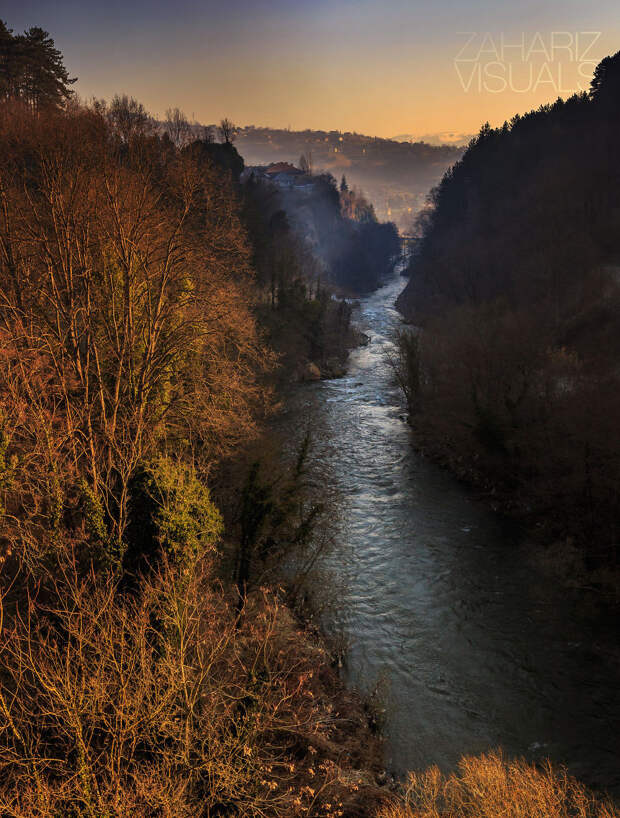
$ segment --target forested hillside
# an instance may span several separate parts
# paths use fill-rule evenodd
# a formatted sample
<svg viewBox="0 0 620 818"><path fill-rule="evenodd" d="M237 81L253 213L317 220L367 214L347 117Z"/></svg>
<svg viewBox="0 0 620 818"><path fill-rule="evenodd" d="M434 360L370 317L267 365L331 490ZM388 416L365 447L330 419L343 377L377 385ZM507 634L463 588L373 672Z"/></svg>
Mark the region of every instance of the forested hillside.
<svg viewBox="0 0 620 818"><path fill-rule="evenodd" d="M46 34L42 53L57 55L39 87L34 64L5 26L1 69L0 158L0 813L17 816L286 816L306 812L313 803L324 815L362 814L377 798L371 771L379 764L379 749L358 699L339 682L323 643L293 616L292 607L319 544L313 533L328 511L306 492L305 448L290 468L280 459L265 474L260 465L265 420L274 405L275 375L281 369L280 336L267 339L262 305L277 313L297 344L291 360L346 347L350 330L338 302L315 291L288 235L272 234L265 252L284 256L274 294L267 288L260 233L251 219L252 199L236 181L244 164L230 143L179 140L157 132L142 105L127 96L83 106L74 101L61 58ZM287 593L277 568L286 557L300 567ZM235 469L224 469L234 455Z"/></svg>
<svg viewBox="0 0 620 818"><path fill-rule="evenodd" d="M620 58L618 54L600 62L589 93L556 102L494 129L486 125L431 195L430 207L419 221L423 236L409 265L410 279L398 305L409 320L423 329L416 339L404 338L402 354L412 418L424 443L465 475L503 495L505 503L549 529L550 535L576 537L594 561L617 561L616 543L619 522L620 452L618 357L620 350L620 166L617 159L620 130Z"/></svg>
<svg viewBox="0 0 620 818"><path fill-rule="evenodd" d="M413 217L424 203L424 198L430 187L438 182L444 171L463 154L462 148L445 145L437 146L422 142L399 141L340 131L295 131L263 127L248 126L237 130L237 145L249 165L266 164L279 161L296 162L302 154L310 156L315 169L331 173L339 178L344 173L352 184L358 186L368 194L375 205L379 219L395 221L400 229L406 230L410 227Z"/></svg>
<svg viewBox="0 0 620 818"><path fill-rule="evenodd" d="M275 217L283 224L283 219L310 256L314 259L314 277L348 295L359 295L373 291L385 281L401 257L401 245L397 229L392 222L379 222L373 208L361 192L349 188L345 175L341 180L339 188L332 174L325 173L317 174L308 173L301 177L301 184L273 191L272 196L280 209Z"/></svg>

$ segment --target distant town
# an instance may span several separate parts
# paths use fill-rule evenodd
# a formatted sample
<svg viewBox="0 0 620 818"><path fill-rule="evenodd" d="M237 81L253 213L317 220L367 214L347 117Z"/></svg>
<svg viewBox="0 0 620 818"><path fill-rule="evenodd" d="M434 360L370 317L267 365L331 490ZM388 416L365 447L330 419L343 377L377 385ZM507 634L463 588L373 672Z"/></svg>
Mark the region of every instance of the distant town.
<svg viewBox="0 0 620 818"><path fill-rule="evenodd" d="M296 164L302 154L310 158L315 171L323 170L328 171L338 178L344 173L351 184L364 192L373 203L378 219L394 221L401 231L409 232L416 213L424 206L429 189L439 182L445 171L462 155L464 148L451 145L433 145L426 142L398 141L349 132L312 130L296 131L264 127L246 126L236 130L236 144L247 165L265 167L273 163ZM293 184L292 179L283 179L282 184Z"/></svg>

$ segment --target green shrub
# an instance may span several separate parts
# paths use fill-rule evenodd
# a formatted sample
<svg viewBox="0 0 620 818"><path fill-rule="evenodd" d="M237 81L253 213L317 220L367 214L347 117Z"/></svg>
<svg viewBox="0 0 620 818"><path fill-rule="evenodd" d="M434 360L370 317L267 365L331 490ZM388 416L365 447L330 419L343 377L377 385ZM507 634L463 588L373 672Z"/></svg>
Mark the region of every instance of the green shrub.
<svg viewBox="0 0 620 818"><path fill-rule="evenodd" d="M223 523L221 514L211 499L209 489L197 476L193 468L168 457L160 457L150 462L144 469L142 484L143 500L150 505L155 538L160 547L178 563L186 563L199 556L214 545L223 532Z"/></svg>

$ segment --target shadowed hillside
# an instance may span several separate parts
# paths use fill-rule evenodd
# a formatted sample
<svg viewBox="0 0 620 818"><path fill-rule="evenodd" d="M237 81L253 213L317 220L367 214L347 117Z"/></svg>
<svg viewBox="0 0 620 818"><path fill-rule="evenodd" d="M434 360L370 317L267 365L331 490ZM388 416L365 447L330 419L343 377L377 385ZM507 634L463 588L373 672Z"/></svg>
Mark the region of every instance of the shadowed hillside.
<svg viewBox="0 0 620 818"><path fill-rule="evenodd" d="M616 156L620 136L620 53L603 60L596 69L590 92L548 105L494 129L485 125L459 162L446 175L430 196L430 205L418 222L422 237L409 264L409 282L398 302L407 319L424 328L420 335L403 337L401 366L414 424L429 447L463 474L505 497L508 507L546 527L547 537L576 538L591 564L618 564L617 535L619 524L620 455L618 357L620 353L620 172Z"/></svg>
<svg viewBox="0 0 620 818"><path fill-rule="evenodd" d="M462 155L463 149L450 146L433 146L424 142L412 143L336 131L293 131L249 126L238 130L236 144L248 165L265 164L278 161L297 162L301 155L310 156L315 169L330 172L338 178L344 173L351 184L361 188L374 204L380 220L394 220L400 229L408 229L413 217L423 204L428 189L438 182L445 170Z"/></svg>

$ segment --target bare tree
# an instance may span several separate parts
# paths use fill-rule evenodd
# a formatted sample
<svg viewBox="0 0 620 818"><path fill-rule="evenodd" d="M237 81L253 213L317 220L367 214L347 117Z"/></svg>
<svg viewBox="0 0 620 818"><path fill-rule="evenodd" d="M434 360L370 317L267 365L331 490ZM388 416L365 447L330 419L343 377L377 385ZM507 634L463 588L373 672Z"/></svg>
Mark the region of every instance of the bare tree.
<svg viewBox="0 0 620 818"><path fill-rule="evenodd" d="M111 103L107 109L107 113L109 120L116 132L120 135L124 142L128 142L133 136L146 133L149 128L150 117L143 105L134 98L125 94L121 96L115 95Z"/></svg>
<svg viewBox="0 0 620 818"><path fill-rule="evenodd" d="M166 566L157 574L144 580L140 594L124 597L110 577L81 580L70 567L58 570L46 602L33 595L15 620L2 623L3 600L0 595L0 813L7 816L143 818L217 815L224 803L228 813L254 818L288 818L295 815L358 815L372 790L362 785L357 772L343 757L339 726L358 765L372 756L373 741L355 725L350 704L343 719L319 693L329 675L325 653L300 638L287 610L263 588L237 610L207 559L180 573ZM332 810L330 805L344 803L344 810Z"/></svg>
<svg viewBox="0 0 620 818"><path fill-rule="evenodd" d="M240 221L228 206L230 193L215 170L201 166L196 158L184 156L170 167L166 177L156 181L146 145L141 145L135 156L119 155L108 139L105 122L91 112L29 122L30 136L15 122L1 138L13 140L11 127L23 134L23 155L17 161L0 150L0 204L5 212L0 225L0 410L9 427L13 448L29 453L20 472L22 489L35 516L49 508L56 473L68 484L57 491L86 508L89 528L106 553L121 557L128 516L129 483L139 464L153 455L169 435L181 442L199 441L205 460L254 431L257 416L250 407L262 391L255 376L269 356L259 342L249 306L249 253ZM30 189L23 181L30 160Z"/></svg>
<svg viewBox="0 0 620 818"><path fill-rule="evenodd" d="M178 148L185 146L191 140L192 132L192 128L184 113L178 107L166 109L166 131L173 144Z"/></svg>
<svg viewBox="0 0 620 818"><path fill-rule="evenodd" d="M226 144L232 144L236 137L237 128L232 121L227 118L225 118L220 121L219 132L221 140Z"/></svg>

